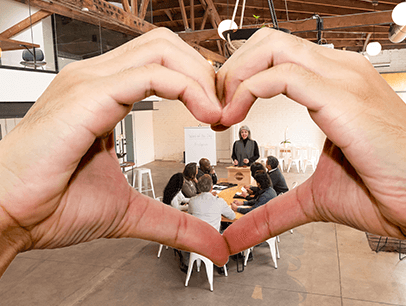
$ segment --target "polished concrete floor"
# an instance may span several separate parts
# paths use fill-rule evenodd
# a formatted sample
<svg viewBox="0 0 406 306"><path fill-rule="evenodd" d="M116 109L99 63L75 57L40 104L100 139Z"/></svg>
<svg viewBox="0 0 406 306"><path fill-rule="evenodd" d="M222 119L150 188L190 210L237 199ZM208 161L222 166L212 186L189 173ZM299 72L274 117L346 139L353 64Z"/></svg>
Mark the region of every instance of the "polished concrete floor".
<svg viewBox="0 0 406 306"><path fill-rule="evenodd" d="M266 245L257 246L254 250L254 260L249 262L243 273L237 273L236 263L230 259L228 277L214 273L214 292L210 291L204 269L199 273L194 270L188 287L184 286L186 275L180 271L172 249L163 251L161 258L157 258L158 243L134 239L101 240L57 250L36 250L20 254L10 266L0 281L0 305L14 306L25 305L227 305L342 305L347 306L406 305L406 260L400 262L397 253L373 252L368 245L365 233L334 224L316 223L295 228L293 234L287 232L280 236L280 258L276 270ZM160 196L165 185L171 175L183 169L183 164L175 162L157 162L144 165L152 170L156 196ZM304 175L292 171L285 175L290 187L294 181L301 183L312 174L309 167ZM225 165L217 165L216 169L219 177L226 177Z"/></svg>

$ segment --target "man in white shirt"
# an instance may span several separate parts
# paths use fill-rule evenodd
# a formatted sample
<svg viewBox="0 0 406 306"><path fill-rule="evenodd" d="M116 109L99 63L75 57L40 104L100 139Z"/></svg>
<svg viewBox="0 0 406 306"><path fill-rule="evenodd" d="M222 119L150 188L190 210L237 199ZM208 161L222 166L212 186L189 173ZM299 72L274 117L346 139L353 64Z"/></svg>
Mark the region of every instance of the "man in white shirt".
<svg viewBox="0 0 406 306"><path fill-rule="evenodd" d="M228 205L224 199L214 196L211 192L213 185L211 175L205 174L199 178L198 183L198 189L201 193L194 197L190 199L188 212L193 215L202 220L207 222L219 231L220 230L221 218L222 215L231 220L235 219L235 214L233 210Z"/></svg>

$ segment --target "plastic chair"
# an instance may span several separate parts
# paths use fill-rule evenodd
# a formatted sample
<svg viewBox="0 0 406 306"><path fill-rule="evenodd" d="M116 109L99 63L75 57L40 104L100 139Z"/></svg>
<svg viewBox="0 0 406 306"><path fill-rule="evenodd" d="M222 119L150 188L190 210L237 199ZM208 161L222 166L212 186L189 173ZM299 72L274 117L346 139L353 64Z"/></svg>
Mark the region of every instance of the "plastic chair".
<svg viewBox="0 0 406 306"><path fill-rule="evenodd" d="M203 256L193 252L191 252L190 255L188 268L185 286L189 286L188 285L193 268L193 265L196 260L197 266L197 272L200 272L201 262L202 261L204 262L208 279L210 286L210 291L213 291L213 262L207 258ZM224 268L225 276L228 276L226 264L222 267Z"/></svg>
<svg viewBox="0 0 406 306"><path fill-rule="evenodd" d="M307 166L310 165L312 166L313 171L315 171L318 161L320 152L319 151L317 148L311 147L309 146L303 149L302 148L303 163L302 161L303 166L302 169L303 173L305 173Z"/></svg>
<svg viewBox="0 0 406 306"><path fill-rule="evenodd" d="M270 248L271 256L274 262L274 266L276 270L277 268L277 259L281 258L280 257L279 250L278 246L276 242L276 237L273 237L267 240L266 241ZM244 262L244 266L246 266L248 261L249 255L253 250L254 249L253 247L244 251L244 255L245 259Z"/></svg>
<svg viewBox="0 0 406 306"><path fill-rule="evenodd" d="M288 161L287 172L289 172L291 168L292 165L295 164L297 169L297 172L300 173L301 166L303 162L302 160L302 156L300 148L292 147L292 151L291 156L290 156Z"/></svg>

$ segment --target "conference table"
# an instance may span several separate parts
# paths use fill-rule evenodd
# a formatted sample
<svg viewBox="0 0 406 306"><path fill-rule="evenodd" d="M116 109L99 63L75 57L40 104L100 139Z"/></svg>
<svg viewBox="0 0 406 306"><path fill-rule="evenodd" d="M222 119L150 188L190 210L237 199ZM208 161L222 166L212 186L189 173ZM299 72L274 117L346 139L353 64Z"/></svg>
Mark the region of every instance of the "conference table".
<svg viewBox="0 0 406 306"><path fill-rule="evenodd" d="M231 204L234 200L234 198L233 198L236 193L237 192L241 192L241 187L244 185L236 185L238 186L231 187L223 190L217 194L217 196L224 199L227 203L227 204L231 206ZM221 221L224 222L234 222L240 218L244 216L245 215L240 213L236 212L235 211L236 217L234 220L231 220L223 216Z"/></svg>

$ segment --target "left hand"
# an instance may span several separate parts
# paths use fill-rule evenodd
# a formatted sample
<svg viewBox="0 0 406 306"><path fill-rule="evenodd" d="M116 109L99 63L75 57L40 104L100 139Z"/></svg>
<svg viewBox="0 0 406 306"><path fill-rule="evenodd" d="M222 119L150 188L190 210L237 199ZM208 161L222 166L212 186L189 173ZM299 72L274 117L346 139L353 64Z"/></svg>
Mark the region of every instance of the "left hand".
<svg viewBox="0 0 406 306"><path fill-rule="evenodd" d="M104 55L68 65L58 75L16 128L0 142L0 246L10 246L10 251L0 252L0 276L14 253L30 249L58 248L99 238L133 237L156 241L171 246L200 253L222 266L229 256L225 242L219 233L207 223L143 195L131 188L121 172L115 152L112 131L117 123L131 111L133 103L153 94L169 99L180 99L198 120L213 124L220 120L221 108L215 93L213 69L204 58L172 32L161 28L150 32Z"/></svg>
<svg viewBox="0 0 406 306"><path fill-rule="evenodd" d="M249 159L245 158L246 159L243 159L244 164L248 164L249 163Z"/></svg>
<svg viewBox="0 0 406 306"><path fill-rule="evenodd" d="M238 208L238 207L234 202L232 203L231 204L231 209L235 212L237 212Z"/></svg>

